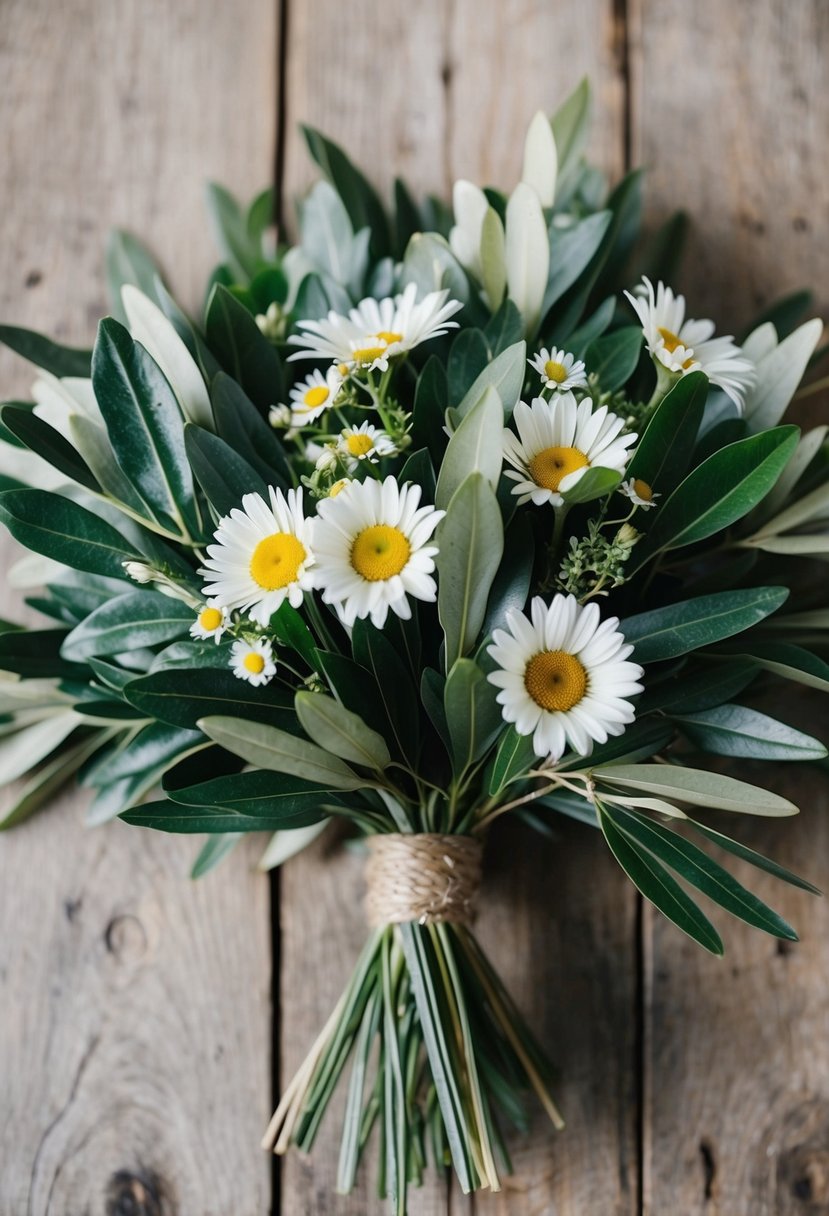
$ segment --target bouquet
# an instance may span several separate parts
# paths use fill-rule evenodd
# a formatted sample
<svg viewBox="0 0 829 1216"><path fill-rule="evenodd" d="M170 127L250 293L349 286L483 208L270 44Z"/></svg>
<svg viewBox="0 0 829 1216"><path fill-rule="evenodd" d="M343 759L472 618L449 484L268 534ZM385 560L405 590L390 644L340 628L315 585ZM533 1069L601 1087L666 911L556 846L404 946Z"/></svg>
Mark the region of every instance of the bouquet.
<svg viewBox="0 0 829 1216"><path fill-rule="evenodd" d="M560 814L595 827L639 891L707 951L724 948L696 893L763 931L790 940L796 933L717 860L728 853L807 891L810 885L706 821L708 810L783 817L797 808L773 792L723 773L720 758L811 761L826 756L824 745L751 704L758 686L828 688L824 565L829 546L829 473L825 425L802 434L782 418L814 354L823 326L798 320L809 299L793 296L756 321L739 344L686 314L685 300L668 286L686 221L677 215L647 243L639 238L642 176L633 172L612 190L582 156L590 98L583 83L551 119L538 113L527 130L521 179L509 196L459 180L451 209L395 183L393 213L339 148L307 129L308 148L325 176L299 205L299 244L274 243L268 192L245 208L215 185L208 198L223 254L198 325L178 307L146 249L127 233L114 233L107 256L114 303L91 351L66 349L32 332L2 326L0 339L39 366L31 401L3 405L1 521L30 552L12 571L47 627L1 626L0 765L4 779L26 777L2 826L20 821L72 774L94 791L88 818L208 836L193 869L204 874L248 831L272 833L262 864L275 866L338 818L366 848L368 938L345 991L284 1094L264 1141L271 1150L310 1149L335 1087L347 1085L337 1186L348 1192L374 1126L382 1143L380 1188L400 1214L428 1163L453 1166L463 1191L497 1187L509 1164L506 1129L525 1127L535 1099L558 1128L553 1068L473 935L486 831L508 812L543 830Z"/></svg>

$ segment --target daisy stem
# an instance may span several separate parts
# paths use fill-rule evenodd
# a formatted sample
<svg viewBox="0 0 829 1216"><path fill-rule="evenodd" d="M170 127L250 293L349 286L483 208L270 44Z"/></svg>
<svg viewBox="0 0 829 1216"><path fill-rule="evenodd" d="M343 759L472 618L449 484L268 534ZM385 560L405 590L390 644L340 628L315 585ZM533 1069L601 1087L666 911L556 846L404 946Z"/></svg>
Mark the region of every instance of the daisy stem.
<svg viewBox="0 0 829 1216"><path fill-rule="evenodd" d="M554 508L554 527L553 534L549 550L550 558L550 570L551 576L559 554L566 520L569 510L568 504L564 503L559 507Z"/></svg>

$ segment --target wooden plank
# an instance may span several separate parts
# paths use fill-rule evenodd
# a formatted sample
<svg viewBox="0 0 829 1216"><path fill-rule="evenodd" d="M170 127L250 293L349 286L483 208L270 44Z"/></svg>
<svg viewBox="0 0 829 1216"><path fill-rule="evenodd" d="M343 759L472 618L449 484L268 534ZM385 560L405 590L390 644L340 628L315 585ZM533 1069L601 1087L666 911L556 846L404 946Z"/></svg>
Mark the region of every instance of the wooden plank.
<svg viewBox="0 0 829 1216"><path fill-rule="evenodd" d="M591 0L580 5L529 3L388 6L357 0L346 7L324 0L290 6L287 47L285 191L290 198L314 179L294 124L306 121L339 142L386 195L395 174L404 175L417 193L434 190L448 198L454 178L464 175L508 187L518 178L525 125L537 107L550 111L584 71L592 76L597 92L594 153L613 177L623 165L623 87L620 32L608 0ZM515 827L498 833L480 926L482 941L532 1023L562 1067L561 1099L569 1129L557 1139L540 1116L526 1142L514 1144L516 1175L501 1197L475 1197L474 1212L574 1216L589 1211L629 1216L637 1205L636 1132L633 893L591 830L563 824L552 847ZM281 898L281 1041L283 1078L290 1076L333 1006L363 939L361 859L324 843L284 868ZM332 1197L337 1148L330 1120L311 1159L288 1156L282 1170L283 1210L378 1216L387 1209L373 1194L371 1165L350 1200ZM413 1216L428 1216L448 1210L444 1183L434 1179L410 1201ZM349 72L320 71L320 29L327 45L349 46ZM450 1200L452 1214L471 1212L473 1206L454 1192ZM550 72L550 54L558 64L577 64L571 71Z"/></svg>
<svg viewBox="0 0 829 1216"><path fill-rule="evenodd" d="M723 4L710 0L688 5L679 0L629 0L633 163L650 166L645 189L648 216L656 221L681 206L689 212L693 226L683 285L693 289L693 315L717 317L719 326L737 331L774 298L805 286L815 287L817 315L826 315L829 302L829 250L825 237L829 111L826 88L826 58L829 41L829 9L823 0L766 0L751 4Z"/></svg>
<svg viewBox="0 0 829 1216"><path fill-rule="evenodd" d="M801 931L802 942L789 947L720 915L728 949L724 962L710 958L649 910L645 922L646 967L644 1212L651 1216L674 1210L688 1216L784 1216L829 1210L829 917L826 905L737 864L733 871ZM708 0L690 7L668 0L632 0L633 155L655 166L647 196L654 219L681 202L697 221L684 283L693 315L711 315L736 328L773 297L804 285L817 288L818 307L827 305L828 255L814 203L827 197L826 59L829 43L826 6L815 0L724 6ZM804 807L800 820L775 823L725 822L722 827L825 888L829 879L829 834L825 788L816 772L769 765L740 766L736 775L774 787ZM813 699L788 701L782 711L779 702L768 708L812 733L825 714Z"/></svg>
<svg viewBox="0 0 829 1216"><path fill-rule="evenodd" d="M40 816L0 839L0 1091L0 1210L12 1216L52 1213L183 1212L260 1216L271 1207L271 1167L258 1145L271 1100L270 915L267 879L251 873L255 853L245 848L199 885L187 878L196 843L116 825L85 832L81 824L83 797L66 795ZM271 0L230 7L215 0L152 1L138 6L71 0L58 8L44 0L12 0L4 5L0 56L4 177L0 316L73 342L90 342L98 316L106 312L102 251L107 228L118 223L148 236L188 305L196 302L213 255L200 200L204 177L215 176L251 194L267 180L271 163L276 21ZM32 372L0 351L0 376L5 394L27 394Z"/></svg>

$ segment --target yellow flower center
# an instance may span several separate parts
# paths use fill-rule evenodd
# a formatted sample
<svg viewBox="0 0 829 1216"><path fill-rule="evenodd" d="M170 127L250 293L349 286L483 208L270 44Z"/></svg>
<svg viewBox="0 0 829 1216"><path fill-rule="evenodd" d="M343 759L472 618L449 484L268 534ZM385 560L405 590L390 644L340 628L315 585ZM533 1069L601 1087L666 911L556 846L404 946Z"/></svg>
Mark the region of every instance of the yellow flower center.
<svg viewBox="0 0 829 1216"><path fill-rule="evenodd" d="M249 569L253 581L260 587L268 591L284 588L297 579L299 568L307 556L305 546L291 533L281 532L270 535L258 543L251 558Z"/></svg>
<svg viewBox="0 0 829 1216"><path fill-rule="evenodd" d="M377 345L358 348L352 352L353 359L358 363L370 363L377 359L381 358L385 352L385 346Z"/></svg>
<svg viewBox="0 0 829 1216"><path fill-rule="evenodd" d="M258 675L262 673L265 667L265 660L263 656L257 652L250 652L243 658L243 665L247 671L254 675Z"/></svg>
<svg viewBox="0 0 829 1216"><path fill-rule="evenodd" d="M350 454L356 457L361 457L368 453L373 447L373 439L367 433L357 432L346 437L346 445Z"/></svg>
<svg viewBox="0 0 829 1216"><path fill-rule="evenodd" d="M378 331L376 337L381 340L387 345L391 345L402 341L404 335L398 332L384 331Z"/></svg>
<svg viewBox="0 0 829 1216"><path fill-rule="evenodd" d="M343 377L347 376L349 371L349 367L347 363L338 363L337 366L338 373Z"/></svg>
<svg viewBox="0 0 829 1216"><path fill-rule="evenodd" d="M587 686L587 673L583 665L575 656L560 650L539 652L530 659L525 668L524 679L525 688L532 699L543 709L550 712L565 712L581 701L585 694Z"/></svg>
<svg viewBox="0 0 829 1216"><path fill-rule="evenodd" d="M558 383L562 383L567 377L567 371L563 364L552 360L547 360L544 365L544 371L546 379Z"/></svg>
<svg viewBox="0 0 829 1216"><path fill-rule="evenodd" d="M673 332L663 327L659 327L658 332L662 338L666 349L669 353L673 353L679 346L684 346L683 342L679 336Z"/></svg>
<svg viewBox="0 0 829 1216"><path fill-rule="evenodd" d="M550 447L540 451L529 461L528 468L531 477L538 485L554 492L558 490L561 481L568 475L588 465L588 459L582 451L573 447Z"/></svg>
<svg viewBox="0 0 829 1216"><path fill-rule="evenodd" d="M331 486L329 493L329 497L336 497L349 483L349 479L345 478L341 478Z"/></svg>
<svg viewBox="0 0 829 1216"><path fill-rule="evenodd" d="M353 569L364 579L371 582L388 580L401 572L409 560L411 548L408 540L400 529L387 525L373 525L362 530L355 539L351 550L350 559Z"/></svg>
<svg viewBox="0 0 829 1216"><path fill-rule="evenodd" d="M642 500L646 502L651 502L653 498L653 491L650 485L641 479L634 479L633 484L633 488L636 495Z"/></svg>
<svg viewBox="0 0 829 1216"><path fill-rule="evenodd" d="M324 403L329 397L329 389L323 385L316 385L306 391L303 397L303 402L306 408L311 409L315 409Z"/></svg>
<svg viewBox="0 0 829 1216"><path fill-rule="evenodd" d="M218 609L214 607L206 607L200 613L198 619L199 623L204 630L208 632L213 632L218 629L222 622L222 612Z"/></svg>

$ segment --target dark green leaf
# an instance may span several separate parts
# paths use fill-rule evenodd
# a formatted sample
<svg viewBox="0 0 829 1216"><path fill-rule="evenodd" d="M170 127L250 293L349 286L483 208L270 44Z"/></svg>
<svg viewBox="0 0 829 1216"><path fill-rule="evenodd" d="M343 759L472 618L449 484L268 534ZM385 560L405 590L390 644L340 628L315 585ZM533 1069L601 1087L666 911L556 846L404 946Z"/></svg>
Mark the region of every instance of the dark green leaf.
<svg viewBox="0 0 829 1216"><path fill-rule="evenodd" d="M460 777L473 764L484 756L503 728L503 719L500 706L496 700L496 689L487 679L482 670L472 660L460 658L453 665L447 677L444 692L444 708L449 731L455 774Z"/></svg>
<svg viewBox="0 0 829 1216"><path fill-rule="evenodd" d="M7 403L0 412L3 424L28 448L39 455L59 471L82 486L96 493L100 492L101 488L95 477L82 457L63 435L30 410Z"/></svg>
<svg viewBox="0 0 829 1216"><path fill-rule="evenodd" d="M574 227L562 229L554 224L550 226L550 272L541 311L542 318L575 282L588 266L601 245L610 225L612 216L610 211L602 211L578 222Z"/></svg>
<svg viewBox="0 0 829 1216"><path fill-rule="evenodd" d="M720 661L710 664L700 664L689 670L684 664L679 672L669 678L648 686L639 704L638 713L647 713L659 710L668 711L696 712L721 704L744 690L757 675L758 667L752 660L740 659L731 662Z"/></svg>
<svg viewBox="0 0 829 1216"><path fill-rule="evenodd" d="M266 411L270 405L278 403L283 399L284 389L281 363L277 352L260 331L253 316L223 285L217 283L212 292L207 306L206 333L208 345L225 370L238 384L260 411Z"/></svg>
<svg viewBox="0 0 829 1216"><path fill-rule="evenodd" d="M603 807L602 814L610 817L617 828L627 836L630 841L642 846L719 905L743 921L774 936L790 940L797 940L797 934L781 917L750 892L699 848L676 833L638 812L617 807Z"/></svg>
<svg viewBox="0 0 829 1216"><path fill-rule="evenodd" d="M413 767L417 762L419 743L419 730L417 697L407 665L382 632L365 620L357 620L352 633L352 643L354 658L359 664L373 672L386 716L399 752Z"/></svg>
<svg viewBox="0 0 829 1216"><path fill-rule="evenodd" d="M17 674L27 679L60 677L86 679L86 668L61 655L61 646L68 634L63 629L30 631L16 628L0 633L0 670Z"/></svg>
<svg viewBox="0 0 829 1216"><path fill-rule="evenodd" d="M627 640L635 644L634 658L642 664L674 658L748 629L778 609L788 596L788 589L780 587L760 587L743 590L725 592L684 601L627 618L620 625Z"/></svg>
<svg viewBox="0 0 829 1216"><path fill-rule="evenodd" d="M708 393L708 379L700 371L683 376L659 404L637 446L626 471L628 477L643 480L656 492L663 496L669 494L681 481L689 465L695 441L702 420Z"/></svg>
<svg viewBox="0 0 829 1216"><path fill-rule="evenodd" d="M27 548L78 570L120 579L127 577L123 568L123 561L142 558L122 535L97 515L74 502L59 495L36 489L8 490L0 495L0 518L15 538Z"/></svg>
<svg viewBox="0 0 829 1216"><path fill-rule="evenodd" d="M513 301L507 298L503 302L496 313L490 318L483 331L489 350L490 358L495 358L510 347L520 342L523 337L523 321L520 313Z"/></svg>
<svg viewBox="0 0 829 1216"><path fill-rule="evenodd" d="M646 898L673 923L711 953L722 955L724 951L721 939L711 923L660 863L646 850L633 844L628 836L620 831L604 806L597 803L600 825L608 845L622 868L640 892Z"/></svg>
<svg viewBox="0 0 829 1216"><path fill-rule="evenodd" d="M133 235L123 230L115 229L109 232L106 249L106 275L112 307L112 315L123 324L128 324L121 298L121 288L125 285L135 286L146 296L163 307L159 288L161 273L157 263L145 246ZM89 376L88 369L82 375Z"/></svg>
<svg viewBox="0 0 829 1216"><path fill-rule="evenodd" d="M261 262L261 253L259 246L261 231L251 233L247 218L236 200L225 188L211 181L206 188L207 207L214 229L214 236L222 255L238 282L245 283L256 274Z"/></svg>
<svg viewBox="0 0 829 1216"><path fill-rule="evenodd" d="M431 355L420 374L415 393L412 426L413 444L417 447L427 447L437 468L448 440L443 431L445 411L449 403L449 391L445 367L437 355Z"/></svg>
<svg viewBox="0 0 829 1216"><path fill-rule="evenodd" d="M709 827L691 819L685 819L695 830L724 850L791 885L816 895L822 894L818 888L771 860L742 844Z"/></svg>
<svg viewBox="0 0 829 1216"><path fill-rule="evenodd" d="M636 326L622 328L597 339L588 347L585 357L587 371L598 376L602 392L614 392L625 384L636 369L642 347L643 338L641 328Z"/></svg>
<svg viewBox="0 0 829 1216"><path fill-rule="evenodd" d="M93 655L107 656L156 645L186 634L194 618L193 610L183 602L150 590L133 590L106 602L94 611L68 634L62 648L63 656L72 661L81 661Z"/></svg>
<svg viewBox="0 0 829 1216"><path fill-rule="evenodd" d="M519 735L513 725L507 725L504 731L495 756L489 782L489 795L496 795L512 781L523 776L526 772L538 763L532 744L532 735Z"/></svg>
<svg viewBox="0 0 829 1216"><path fill-rule="evenodd" d="M355 231L367 228L372 232L371 251L372 259L379 259L392 251L387 219L382 205L375 191L363 175L350 161L338 146L309 126L301 126L311 155L338 193L346 208Z"/></svg>
<svg viewBox="0 0 829 1216"><path fill-rule="evenodd" d="M279 815L278 810L273 810L260 816L246 814L231 808L221 808L178 805L167 800L157 800L120 813L120 817L127 823L173 833L217 833L265 831L277 830L286 823ZM315 812L310 809L305 816L290 820L290 827L298 827L325 817L323 811L319 809ZM319 807L319 796L315 800Z"/></svg>
<svg viewBox="0 0 829 1216"><path fill-rule="evenodd" d="M257 493L267 500L267 485L256 470L226 442L217 436L189 422L184 429L185 449L193 473L209 502L219 516L227 515L233 507L241 507L242 497L248 493Z"/></svg>
<svg viewBox="0 0 829 1216"><path fill-rule="evenodd" d="M662 549L674 549L689 545L715 534L742 518L765 497L776 481L797 446L799 431L795 426L780 426L732 444L711 456L690 474L655 513L655 521L646 538L635 550L626 573L631 574Z"/></svg>
<svg viewBox="0 0 829 1216"><path fill-rule="evenodd" d="M701 749L714 754L761 760L813 760L825 757L828 751L819 741L760 712L740 705L726 703L698 713L676 712L671 716L686 736Z"/></svg>
<svg viewBox="0 0 829 1216"><path fill-rule="evenodd" d="M176 396L162 372L140 344L134 342L127 330L111 317L101 322L93 357L92 377L94 390L118 464L145 504L152 518L168 530L196 537L200 534L201 525L195 504L192 473L185 454L183 433L184 419Z"/></svg>
<svg viewBox="0 0 829 1216"><path fill-rule="evenodd" d="M449 397L448 404L458 406L468 390L489 362L489 352L486 340L482 331L477 329L463 329L457 335L452 345L447 366Z"/></svg>
<svg viewBox="0 0 829 1216"><path fill-rule="evenodd" d="M481 631L484 636L490 635L495 628L504 628L508 611L522 612L529 594L535 549L529 517L526 513L517 516L506 530L504 541L504 555L492 584L487 605L486 614Z"/></svg>
<svg viewBox="0 0 829 1216"><path fill-rule="evenodd" d="M273 428L264 421L237 382L224 373L219 373L211 384L210 395L218 434L246 463L255 468L267 485L277 485L283 488L291 483L290 473L282 445Z"/></svg>
<svg viewBox="0 0 829 1216"><path fill-rule="evenodd" d="M234 676L230 670L205 669L201 670L169 669L134 679L124 687L124 695L130 703L149 716L172 725L193 729L201 717L214 715L235 716L284 728L299 730L293 707L293 693L277 684L256 688Z"/></svg>
<svg viewBox="0 0 829 1216"><path fill-rule="evenodd" d="M0 326L0 341L17 354L59 378L68 377L88 378L90 373L92 353L87 350L69 348L58 345L46 337L25 329L13 326Z"/></svg>
<svg viewBox="0 0 829 1216"><path fill-rule="evenodd" d="M169 796L175 803L187 806L221 808L236 811L244 815L270 820L273 828L306 826L321 819L320 804L326 802L336 803L331 787L312 783L286 774L261 769L221 776L186 787L167 790Z"/></svg>

